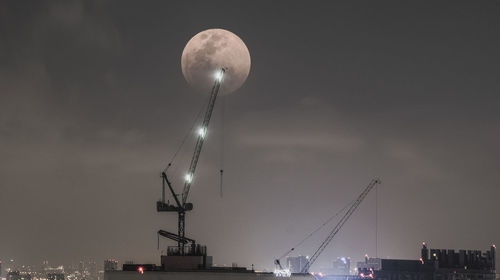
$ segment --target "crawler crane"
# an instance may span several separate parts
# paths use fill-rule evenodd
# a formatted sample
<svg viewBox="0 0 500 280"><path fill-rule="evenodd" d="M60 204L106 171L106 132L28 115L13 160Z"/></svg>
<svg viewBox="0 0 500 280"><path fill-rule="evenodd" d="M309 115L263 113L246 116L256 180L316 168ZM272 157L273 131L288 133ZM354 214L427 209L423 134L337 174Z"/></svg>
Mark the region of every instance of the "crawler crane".
<svg viewBox="0 0 500 280"><path fill-rule="evenodd" d="M302 244L305 240L311 236L325 225L332 219L342 212L346 209L348 209L339 221L319 247L314 253L307 261L303 268L302 267L301 273L309 273L309 269L314 263L317 259L348 220L365 198L368 194L376 185L382 183L378 178L374 178L357 198L356 200L349 204L342 210L313 232L304 239L298 245ZM295 247L289 250L280 258L275 260L274 262L276 266L275 275L280 276L284 275L289 276L291 271L288 269L284 269L280 262L281 259L290 253L295 250Z"/></svg>

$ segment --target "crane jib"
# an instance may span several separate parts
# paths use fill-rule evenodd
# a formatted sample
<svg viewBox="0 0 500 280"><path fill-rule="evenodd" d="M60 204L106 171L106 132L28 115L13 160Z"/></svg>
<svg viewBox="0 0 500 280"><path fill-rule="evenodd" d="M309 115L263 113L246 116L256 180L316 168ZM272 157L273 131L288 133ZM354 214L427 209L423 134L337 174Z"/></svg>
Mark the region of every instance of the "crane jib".
<svg viewBox="0 0 500 280"><path fill-rule="evenodd" d="M185 182L182 194L182 205L185 205L187 200L191 184L197 165L202 148L204 141L206 133L211 117L215 103L222 81L222 79L226 69L222 67L213 86L207 108L202 125L196 144L195 149L190 165Z"/></svg>

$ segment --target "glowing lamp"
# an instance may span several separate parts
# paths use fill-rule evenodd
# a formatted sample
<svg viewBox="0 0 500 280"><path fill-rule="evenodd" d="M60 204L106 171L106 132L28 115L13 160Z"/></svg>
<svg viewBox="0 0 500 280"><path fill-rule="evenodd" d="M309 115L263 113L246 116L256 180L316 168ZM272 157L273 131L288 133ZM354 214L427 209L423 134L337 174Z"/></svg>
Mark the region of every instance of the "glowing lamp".
<svg viewBox="0 0 500 280"><path fill-rule="evenodd" d="M215 79L218 81L221 81L223 77L223 71L219 70L221 71L217 71L215 75Z"/></svg>
<svg viewBox="0 0 500 280"><path fill-rule="evenodd" d="M207 131L205 127L201 127L200 129L199 127L198 133L201 138L203 138L207 135L206 134Z"/></svg>
<svg viewBox="0 0 500 280"><path fill-rule="evenodd" d="M185 180L187 183L191 183L193 178L193 175L189 173L185 175Z"/></svg>

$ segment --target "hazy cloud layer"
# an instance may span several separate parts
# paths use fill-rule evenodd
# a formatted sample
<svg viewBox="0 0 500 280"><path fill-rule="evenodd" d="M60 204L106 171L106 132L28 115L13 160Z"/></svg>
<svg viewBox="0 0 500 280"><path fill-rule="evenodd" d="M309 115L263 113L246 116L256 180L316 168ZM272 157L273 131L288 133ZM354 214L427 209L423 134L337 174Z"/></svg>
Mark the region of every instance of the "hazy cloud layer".
<svg viewBox="0 0 500 280"><path fill-rule="evenodd" d="M46 258L52 263L76 261L83 257L93 258L99 263L106 258L159 263L155 232L161 228L175 232L176 216L156 213L154 204L161 194L159 173L171 158L207 97L189 90L182 76L179 57L186 42L195 34L207 28L225 28L243 38L252 56L252 70L246 83L237 93L219 98L190 197L196 208L187 216L187 234L207 245L216 263L272 268L272 261L354 198L374 176L381 176L383 183L379 188L379 256L417 259L420 242L426 240L431 247L446 248L486 249L500 237L498 219L500 127L498 70L500 41L498 36L500 5L495 2L461 3L341 2L293 3L289 1L235 3L231 2L191 2L65 1L26 3L8 0L0 5L0 214L0 260L13 258L20 263L39 263ZM330 259L346 254L356 259L375 254L375 193L370 195L318 262L318 267L328 265ZM178 191L181 187L181 177L190 159L194 143L191 137L178 155L170 173ZM327 232L323 232L297 250L297 254L311 254ZM219 168L224 168L223 198L219 197ZM172 244L161 240L162 248Z"/></svg>

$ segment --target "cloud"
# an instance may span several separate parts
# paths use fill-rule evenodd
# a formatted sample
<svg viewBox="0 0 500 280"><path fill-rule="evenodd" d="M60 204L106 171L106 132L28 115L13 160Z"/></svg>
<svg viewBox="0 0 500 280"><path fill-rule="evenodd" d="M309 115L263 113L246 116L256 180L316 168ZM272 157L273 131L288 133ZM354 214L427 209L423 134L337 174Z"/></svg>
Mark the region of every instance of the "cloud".
<svg viewBox="0 0 500 280"><path fill-rule="evenodd" d="M254 112L247 115L238 121L238 127L235 132L237 144L244 149L260 151L268 161L289 161L297 160L306 154L351 154L356 153L363 149L365 142L361 137L348 129L347 124L336 121L336 116L328 106L308 106L304 109L303 101L298 103L293 110L285 110L281 109L266 111ZM303 111L297 114L295 109Z"/></svg>
<svg viewBox="0 0 500 280"><path fill-rule="evenodd" d="M248 135L241 135L239 140L244 145L255 148L268 149L284 149L317 150L336 152L354 152L359 150L363 144L363 141L358 137L343 135L341 131L337 133L333 132L325 132L314 130L305 130L297 129L293 131L278 130L264 130Z"/></svg>

